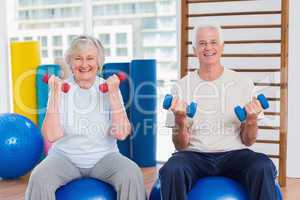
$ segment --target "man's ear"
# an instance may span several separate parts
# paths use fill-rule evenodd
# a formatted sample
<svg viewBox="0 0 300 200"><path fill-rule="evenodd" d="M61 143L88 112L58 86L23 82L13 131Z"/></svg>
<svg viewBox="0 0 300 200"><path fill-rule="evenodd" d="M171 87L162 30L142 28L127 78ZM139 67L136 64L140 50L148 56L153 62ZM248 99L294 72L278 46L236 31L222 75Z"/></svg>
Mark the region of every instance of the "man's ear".
<svg viewBox="0 0 300 200"><path fill-rule="evenodd" d="M224 41L221 45L222 51L222 55L224 52Z"/></svg>
<svg viewBox="0 0 300 200"><path fill-rule="evenodd" d="M197 55L197 51L195 47L193 45L193 52L195 56Z"/></svg>

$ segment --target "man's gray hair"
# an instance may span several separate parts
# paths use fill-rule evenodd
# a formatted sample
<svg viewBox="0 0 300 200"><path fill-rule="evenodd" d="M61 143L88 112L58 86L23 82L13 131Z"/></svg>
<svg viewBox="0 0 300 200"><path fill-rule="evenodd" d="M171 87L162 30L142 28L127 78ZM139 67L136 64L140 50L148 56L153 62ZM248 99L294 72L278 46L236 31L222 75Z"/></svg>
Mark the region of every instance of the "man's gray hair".
<svg viewBox="0 0 300 200"><path fill-rule="evenodd" d="M92 36L82 35L80 36L79 36L73 40L70 46L67 50L65 54L65 60L67 64L71 67L71 62L72 56L76 53L81 52L85 50L89 47L94 47L96 48L98 53L97 57L99 69L100 72L102 70L102 66L104 63L105 58L104 53L104 49L100 41L94 37Z"/></svg>
<svg viewBox="0 0 300 200"><path fill-rule="evenodd" d="M216 30L218 32L220 41L223 45L224 42L223 37L223 32L221 26L216 24L199 24L195 26L192 31L192 45L195 49L197 42L197 36L198 32L202 30L203 29L207 28L211 28Z"/></svg>

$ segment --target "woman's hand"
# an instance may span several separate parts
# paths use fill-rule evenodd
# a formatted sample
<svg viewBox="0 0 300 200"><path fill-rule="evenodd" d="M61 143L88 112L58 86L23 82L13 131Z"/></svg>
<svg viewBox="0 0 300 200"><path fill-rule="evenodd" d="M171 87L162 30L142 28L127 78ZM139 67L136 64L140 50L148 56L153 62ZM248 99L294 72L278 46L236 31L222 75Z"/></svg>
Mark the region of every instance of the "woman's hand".
<svg viewBox="0 0 300 200"><path fill-rule="evenodd" d="M51 90L51 92L49 98L49 104L48 111L51 112L58 112L59 104L60 100L61 90L62 80L57 77L52 75L49 79L48 82L49 86Z"/></svg>
<svg viewBox="0 0 300 200"><path fill-rule="evenodd" d="M48 81L49 86L51 90L49 98L49 101L47 110L44 121L42 127L42 132L46 139L51 142L54 142L62 137L63 137L63 129L60 124L59 117L59 108L60 102L61 88L62 82L58 77L52 76L51 76Z"/></svg>
<svg viewBox="0 0 300 200"><path fill-rule="evenodd" d="M113 75L109 77L106 81L106 82L108 86L108 93L118 93L119 89L120 81L117 75L113 74Z"/></svg>

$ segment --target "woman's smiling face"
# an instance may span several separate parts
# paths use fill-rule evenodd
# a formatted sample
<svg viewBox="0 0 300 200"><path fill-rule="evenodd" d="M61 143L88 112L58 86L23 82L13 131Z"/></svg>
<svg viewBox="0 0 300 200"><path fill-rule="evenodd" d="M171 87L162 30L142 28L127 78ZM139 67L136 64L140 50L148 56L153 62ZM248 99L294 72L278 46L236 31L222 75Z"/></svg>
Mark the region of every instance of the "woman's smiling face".
<svg viewBox="0 0 300 200"><path fill-rule="evenodd" d="M98 56L98 52L95 46L90 45L85 48L85 49L80 51L80 52L73 54L72 58L71 59L71 68L74 76L77 81L83 81L93 83L99 69Z"/></svg>

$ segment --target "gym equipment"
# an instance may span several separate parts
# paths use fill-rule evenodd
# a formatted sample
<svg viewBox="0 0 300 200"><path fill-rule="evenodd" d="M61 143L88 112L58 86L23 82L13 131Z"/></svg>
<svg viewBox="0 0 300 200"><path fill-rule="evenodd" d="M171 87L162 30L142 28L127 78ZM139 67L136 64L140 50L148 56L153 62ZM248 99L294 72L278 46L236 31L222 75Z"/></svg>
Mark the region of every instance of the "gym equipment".
<svg viewBox="0 0 300 200"><path fill-rule="evenodd" d="M56 191L56 200L110 200L116 200L117 196L115 191L112 186L102 181L96 179L90 178L82 178L80 179L76 179L61 187Z"/></svg>
<svg viewBox="0 0 300 200"><path fill-rule="evenodd" d="M14 112L25 116L31 120L35 123L37 123L36 102L36 93L35 84L36 68L40 65L41 61L40 54L40 46L38 41L25 41L19 42L11 42L11 68L13 95L13 104Z"/></svg>
<svg viewBox="0 0 300 200"><path fill-rule="evenodd" d="M70 85L68 83L64 82L63 82L61 86L61 90L65 93L67 93L70 89ZM48 84L48 81L50 77L48 74L45 74L42 79L44 83Z"/></svg>
<svg viewBox="0 0 300 200"><path fill-rule="evenodd" d="M29 119L21 115L12 113L7 113L3 114L0 114L0 177L10 179L16 178L25 175L29 171L34 168L36 164L40 161L42 155L43 149L43 139L40 131L33 122Z"/></svg>
<svg viewBox="0 0 300 200"><path fill-rule="evenodd" d="M245 108L239 107L241 106L236 106L234 109L234 111L239 120L242 122L246 119L247 115ZM269 107L269 103L265 96L262 94L261 94L257 96L257 98L261 105L263 109L268 109Z"/></svg>
<svg viewBox="0 0 300 200"><path fill-rule="evenodd" d="M209 177L203 178L199 180L188 194L188 200L230 200L249 200L248 195L242 185L237 182L233 180L228 178L215 176L216 177ZM161 196L160 191L161 185L159 179L158 179L153 186L150 195L150 200L161 200ZM282 200L282 195L280 189L280 187L277 182L275 182L277 198L278 200Z"/></svg>
<svg viewBox="0 0 300 200"><path fill-rule="evenodd" d="M102 83L104 84L100 84L99 89L100 91L104 93L108 92L108 87L107 83ZM116 74L118 77L120 81L121 82L125 80L126 78L126 77L125 73L120 72Z"/></svg>
<svg viewBox="0 0 300 200"><path fill-rule="evenodd" d="M188 200L199 200L197 199L204 200L223 200L227 199L234 200L249 200L248 195L242 185L235 181L231 179L223 177L208 177L206 178L200 179L189 193L188 196Z"/></svg>
<svg viewBox="0 0 300 200"><path fill-rule="evenodd" d="M117 73L121 72L127 74L128 76L129 72L130 62L124 62L122 63L107 63L103 65L103 67L102 74L104 79L106 79L110 76ZM129 107L131 103L129 87L129 80L127 79L120 83L120 89L122 96L125 108L126 108L127 117L130 119ZM117 141L118 147L121 154L129 158L131 158L131 150L132 152L130 136L129 136L124 140L120 141L120 140Z"/></svg>
<svg viewBox="0 0 300 200"><path fill-rule="evenodd" d="M156 115L157 95L156 65L156 60L152 59L140 59L136 60L132 60L130 67L130 75L133 83L131 89L133 94L132 99L132 103L130 107L130 114L132 126L133 133L132 134L132 160L136 162L140 167L151 167L156 166L156 143L157 119Z"/></svg>
<svg viewBox="0 0 300 200"><path fill-rule="evenodd" d="M38 118L38 127L41 128L44 120L47 109L48 97L49 90L48 85L44 84L43 77L45 74L59 76L61 75L61 69L60 65L56 64L42 64L37 68L36 75L36 83L36 91L37 97L36 95L37 100ZM44 151L46 156L48 153L48 151L51 147L51 143L45 138L44 139Z"/></svg>
<svg viewBox="0 0 300 200"><path fill-rule="evenodd" d="M197 104L195 102L191 102L187 107L186 109L186 113L188 117L193 118L196 112L197 108ZM164 99L163 104L163 108L167 110L171 107L172 102L173 98L173 96L169 94L167 94Z"/></svg>

